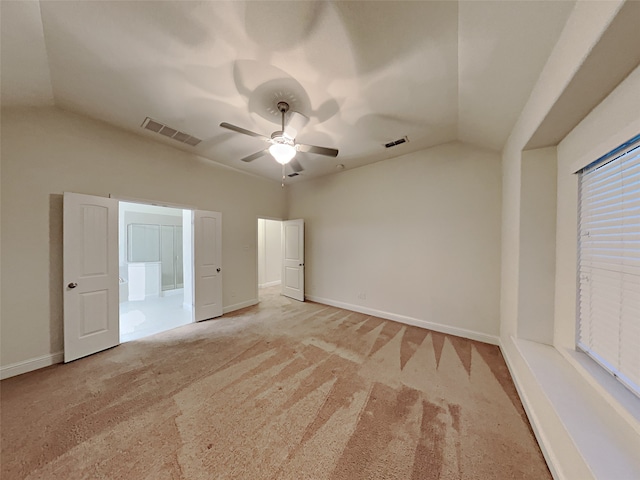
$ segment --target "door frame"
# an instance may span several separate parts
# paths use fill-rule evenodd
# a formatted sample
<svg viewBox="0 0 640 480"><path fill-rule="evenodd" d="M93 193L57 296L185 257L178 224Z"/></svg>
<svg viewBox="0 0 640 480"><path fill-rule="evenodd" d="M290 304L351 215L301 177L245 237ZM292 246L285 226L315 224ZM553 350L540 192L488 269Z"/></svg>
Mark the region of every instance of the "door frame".
<svg viewBox="0 0 640 480"><path fill-rule="evenodd" d="M108 198L112 198L121 202L136 203L170 208L174 208L186 210L197 210L198 208L192 205L184 204L173 203L156 200L140 198L123 196L114 194L109 194Z"/></svg>
<svg viewBox="0 0 640 480"><path fill-rule="evenodd" d="M196 272L197 268L196 261L197 256L196 251L196 212L205 213L212 213L217 215L219 223L218 238L219 261L221 266L222 258L222 246L221 223L222 212L203 210L191 205L170 203L161 201L113 195L109 193L109 198L113 198L121 202L133 203L180 209L185 210L189 210L191 214L190 231L190 240L189 245L191 251L189 257L191 261L191 300L190 304L192 315L192 324L202 320L198 318L199 313L196 305L197 297ZM222 288L222 277L221 268L217 268L220 274L218 298L219 300L219 312L217 309L214 316L220 316L224 314ZM186 289L186 276L182 287ZM187 244L183 242L183 250ZM183 233L185 227L183 220Z"/></svg>
<svg viewBox="0 0 640 480"><path fill-rule="evenodd" d="M102 197L117 200L119 212L119 202L124 202L133 203L186 210L190 211L191 215L191 221L189 226L191 230L191 240L190 244L191 253L190 257L191 261L191 292L190 307L193 315L192 319L192 323L196 323L195 316L195 280L195 246L194 242L195 228L194 224L195 212L199 210L196 206L189 204L184 204L168 202L161 200L128 196L110 193L107 197ZM183 223L183 228L188 226ZM118 313L118 323L119 321L119 311ZM93 196L100 197L98 194ZM187 246L184 244L183 249Z"/></svg>
<svg viewBox="0 0 640 480"><path fill-rule="evenodd" d="M108 197L115 199L119 202L135 203L139 204L178 209L189 210L191 214L190 224L191 228L190 238L191 254L189 257L191 260L191 292L192 292L190 305L183 303L184 308L190 308L192 312L195 310L195 300L194 296L195 284L194 247L193 240L193 230L194 212L198 209L194 205L173 203L156 200L123 196L110 193ZM183 288L185 288L185 283L183 278ZM183 251L186 245L183 242ZM183 233L185 226L183 221ZM183 255L183 263L185 261Z"/></svg>
<svg viewBox="0 0 640 480"><path fill-rule="evenodd" d="M260 301L259 296L259 267L260 269L259 260L260 262L259 253L259 237L258 224L260 219L265 220L269 220L282 222L286 221L284 219L277 217L265 216L261 215L257 215L255 223L256 227L255 248L255 260L256 258L255 267L255 286L254 295L258 302Z"/></svg>

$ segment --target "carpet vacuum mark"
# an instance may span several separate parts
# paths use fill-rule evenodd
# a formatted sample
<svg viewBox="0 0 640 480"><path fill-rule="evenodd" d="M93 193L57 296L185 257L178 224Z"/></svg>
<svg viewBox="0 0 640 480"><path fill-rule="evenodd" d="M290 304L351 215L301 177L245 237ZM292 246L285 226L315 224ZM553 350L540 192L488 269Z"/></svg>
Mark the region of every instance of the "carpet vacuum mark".
<svg viewBox="0 0 640 480"><path fill-rule="evenodd" d="M497 347L310 302L300 303L272 294L258 305L210 321L193 324L127 344L65 365L58 365L2 381L1 388L2 453L0 472L1 479L304 479L325 480L388 479L551 479L503 359Z"/></svg>

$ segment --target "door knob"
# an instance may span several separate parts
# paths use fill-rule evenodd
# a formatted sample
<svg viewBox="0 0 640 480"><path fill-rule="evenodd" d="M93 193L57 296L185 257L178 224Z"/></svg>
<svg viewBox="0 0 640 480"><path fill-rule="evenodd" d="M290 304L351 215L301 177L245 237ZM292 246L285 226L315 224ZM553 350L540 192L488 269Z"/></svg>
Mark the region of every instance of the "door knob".
<svg viewBox="0 0 640 480"><path fill-rule="evenodd" d="M72 282L68 284L68 288L72 289L77 287L78 285L77 283L73 282Z"/></svg>
<svg viewBox="0 0 640 480"><path fill-rule="evenodd" d="M222 269L218 267L216 270L218 272L222 271L220 270Z"/></svg>

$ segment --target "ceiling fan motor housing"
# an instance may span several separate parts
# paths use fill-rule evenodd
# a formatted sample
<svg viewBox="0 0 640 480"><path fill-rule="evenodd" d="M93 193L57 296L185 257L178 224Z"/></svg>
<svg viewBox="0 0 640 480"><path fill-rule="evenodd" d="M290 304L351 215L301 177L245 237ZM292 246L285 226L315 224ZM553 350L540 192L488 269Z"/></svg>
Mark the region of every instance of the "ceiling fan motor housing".
<svg viewBox="0 0 640 480"><path fill-rule="evenodd" d="M289 104L286 102L282 101L277 103L277 107L280 112L284 114L285 113L289 110Z"/></svg>
<svg viewBox="0 0 640 480"><path fill-rule="evenodd" d="M290 145L294 146L294 140L285 135L284 131L276 131L272 133L271 138L273 142L277 143Z"/></svg>

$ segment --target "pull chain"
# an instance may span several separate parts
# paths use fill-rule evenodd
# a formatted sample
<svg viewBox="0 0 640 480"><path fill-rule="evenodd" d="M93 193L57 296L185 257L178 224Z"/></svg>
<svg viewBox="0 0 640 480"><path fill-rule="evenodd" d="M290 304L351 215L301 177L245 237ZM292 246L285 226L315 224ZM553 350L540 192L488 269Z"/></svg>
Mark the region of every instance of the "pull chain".
<svg viewBox="0 0 640 480"><path fill-rule="evenodd" d="M284 188L285 186L284 182L285 180L285 166L286 165L282 164L282 182L281 187Z"/></svg>

